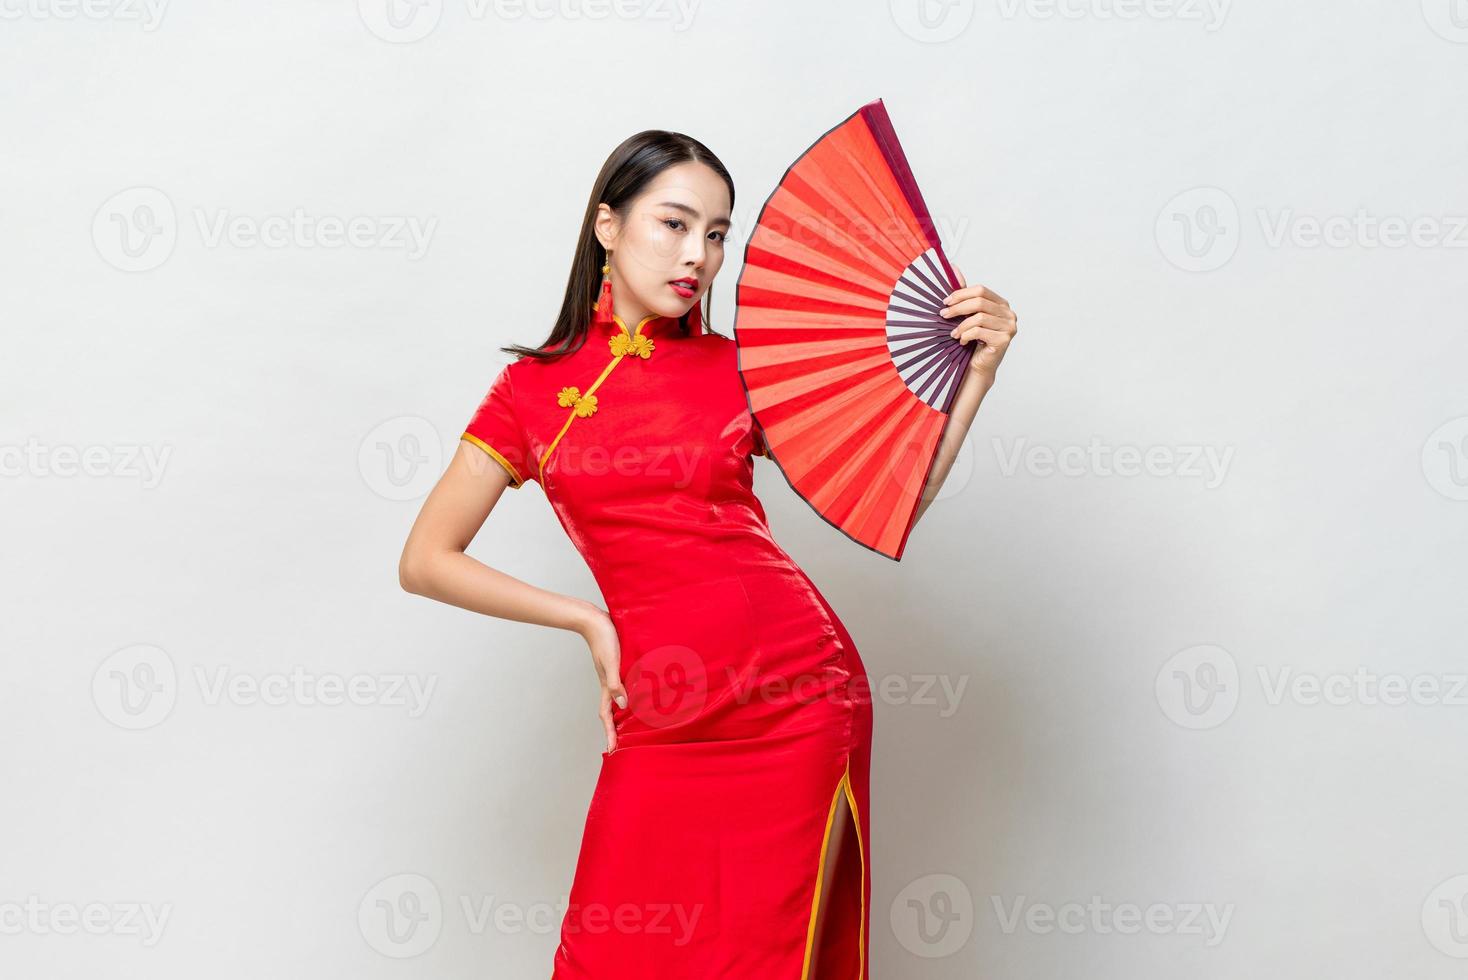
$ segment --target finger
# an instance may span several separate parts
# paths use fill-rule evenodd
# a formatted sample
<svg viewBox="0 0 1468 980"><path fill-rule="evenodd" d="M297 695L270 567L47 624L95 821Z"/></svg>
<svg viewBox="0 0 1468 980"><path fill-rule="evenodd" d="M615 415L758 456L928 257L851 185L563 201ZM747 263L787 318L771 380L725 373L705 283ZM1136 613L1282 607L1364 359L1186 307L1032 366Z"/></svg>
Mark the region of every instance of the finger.
<svg viewBox="0 0 1468 980"><path fill-rule="evenodd" d="M940 310L940 315L947 317L970 314L980 312L986 312L1000 317L1013 318L1013 313L1010 308L990 299L979 297L974 297L951 303Z"/></svg>
<svg viewBox="0 0 1468 980"><path fill-rule="evenodd" d="M957 265L950 262L950 264L959 282L960 288L965 288L967 285L966 280L961 270Z"/></svg>
<svg viewBox="0 0 1468 980"><path fill-rule="evenodd" d="M970 298L982 298L991 300L1005 306L1009 305L1007 300L985 285L977 285L970 287L965 287L950 294L945 298L945 302L956 302Z"/></svg>
<svg viewBox="0 0 1468 980"><path fill-rule="evenodd" d="M603 706L600 712L600 716L603 722L607 747L607 751L611 753L615 748L617 735L615 725L609 707L610 701L604 696L603 701Z"/></svg>
<svg viewBox="0 0 1468 980"><path fill-rule="evenodd" d="M986 298L993 300L1005 306L1009 306L1009 301L987 286L980 286L976 288L982 289L982 295Z"/></svg>
<svg viewBox="0 0 1468 980"><path fill-rule="evenodd" d="M627 698L626 691L622 684L617 667L611 667L605 685L605 693L609 701L614 701L619 709L626 710L627 706Z"/></svg>
<svg viewBox="0 0 1468 980"><path fill-rule="evenodd" d="M1011 336L1015 333L1017 329L1012 319L997 316L990 313L977 313L956 324L950 331L950 336L956 336L961 332L971 327L980 326Z"/></svg>
<svg viewBox="0 0 1468 980"><path fill-rule="evenodd" d="M1006 349L1010 339L1009 334L980 326L975 326L963 331L957 340L964 344L976 339L983 341L985 345L999 351Z"/></svg>

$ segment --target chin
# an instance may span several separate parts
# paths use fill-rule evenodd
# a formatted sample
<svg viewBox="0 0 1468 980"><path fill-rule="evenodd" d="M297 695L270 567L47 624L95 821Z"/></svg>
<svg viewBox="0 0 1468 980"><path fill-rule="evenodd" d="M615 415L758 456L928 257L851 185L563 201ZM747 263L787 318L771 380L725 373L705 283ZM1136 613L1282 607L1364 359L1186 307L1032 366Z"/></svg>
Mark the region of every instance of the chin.
<svg viewBox="0 0 1468 980"><path fill-rule="evenodd" d="M679 318L691 310L694 305L699 301L700 297L696 296L686 302L674 297L672 302L653 304L650 308L653 312L662 317Z"/></svg>

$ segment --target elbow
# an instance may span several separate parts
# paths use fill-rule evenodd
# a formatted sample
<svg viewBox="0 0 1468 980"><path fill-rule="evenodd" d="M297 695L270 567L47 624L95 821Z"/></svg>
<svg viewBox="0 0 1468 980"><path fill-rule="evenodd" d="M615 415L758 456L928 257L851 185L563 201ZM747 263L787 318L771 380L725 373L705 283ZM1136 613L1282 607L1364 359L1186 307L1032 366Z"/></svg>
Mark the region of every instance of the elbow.
<svg viewBox="0 0 1468 980"><path fill-rule="evenodd" d="M411 594L423 594L423 563L421 557L414 551L406 548L400 559L399 566L399 582L402 589Z"/></svg>

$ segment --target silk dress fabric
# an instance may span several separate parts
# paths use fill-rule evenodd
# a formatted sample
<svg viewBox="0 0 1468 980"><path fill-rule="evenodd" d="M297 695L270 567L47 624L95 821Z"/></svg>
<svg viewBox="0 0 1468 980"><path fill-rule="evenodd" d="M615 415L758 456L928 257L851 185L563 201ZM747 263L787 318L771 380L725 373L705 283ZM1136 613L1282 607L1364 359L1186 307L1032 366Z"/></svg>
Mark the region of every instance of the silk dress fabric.
<svg viewBox="0 0 1468 980"><path fill-rule="evenodd" d="M764 450L738 374L734 341L703 329L697 308L685 335L675 318L650 317L635 326L593 321L583 347L553 360L521 358L500 371L463 436L508 470L514 488L537 481L598 584L619 637L628 708L613 708L617 747L603 754L554 960L552 980L796 980L810 976L867 980L871 893L869 780L872 715L867 676L854 642L826 598L773 537L753 488L753 456ZM828 846L838 796L845 799L856 823L840 849ZM826 919L819 950L813 942L818 884L829 858L834 881L821 901Z"/></svg>

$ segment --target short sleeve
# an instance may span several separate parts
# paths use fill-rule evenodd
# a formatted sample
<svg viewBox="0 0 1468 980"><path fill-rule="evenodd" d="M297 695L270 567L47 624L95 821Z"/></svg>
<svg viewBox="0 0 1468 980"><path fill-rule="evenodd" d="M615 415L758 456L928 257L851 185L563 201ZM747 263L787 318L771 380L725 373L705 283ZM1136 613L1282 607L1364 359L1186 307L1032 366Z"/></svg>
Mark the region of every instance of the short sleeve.
<svg viewBox="0 0 1468 980"><path fill-rule="evenodd" d="M530 456L525 435L517 416L510 370L511 365L507 365L499 373L469 423L461 438L482 450L504 467L511 477L510 488L519 488L532 471L529 465Z"/></svg>
<svg viewBox="0 0 1468 980"><path fill-rule="evenodd" d="M752 435L754 443L752 455L762 456L768 458L768 447L764 435L763 428L756 419L752 427Z"/></svg>

